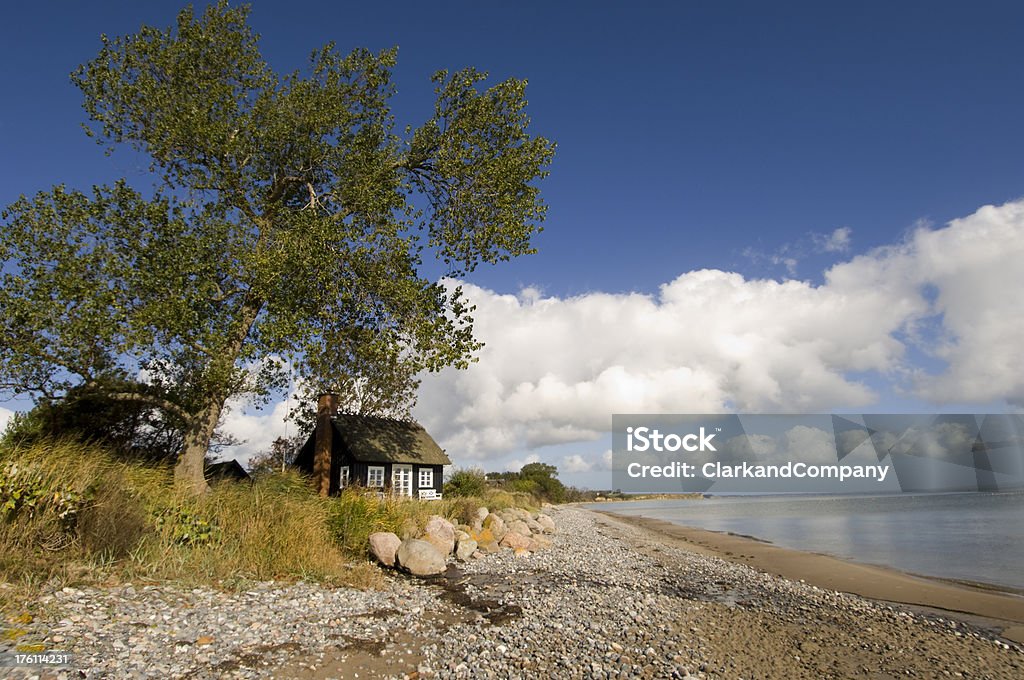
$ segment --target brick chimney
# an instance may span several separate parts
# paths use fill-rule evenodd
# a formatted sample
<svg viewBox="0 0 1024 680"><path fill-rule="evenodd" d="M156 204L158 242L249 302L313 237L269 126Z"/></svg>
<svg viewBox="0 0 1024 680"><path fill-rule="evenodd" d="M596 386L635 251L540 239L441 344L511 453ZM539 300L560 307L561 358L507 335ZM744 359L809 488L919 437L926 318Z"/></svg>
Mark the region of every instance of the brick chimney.
<svg viewBox="0 0 1024 680"><path fill-rule="evenodd" d="M326 497L329 493L330 485L332 446L332 428L331 419L336 413L338 402L338 395L325 393L318 396L313 468L313 479L314 487L321 495Z"/></svg>

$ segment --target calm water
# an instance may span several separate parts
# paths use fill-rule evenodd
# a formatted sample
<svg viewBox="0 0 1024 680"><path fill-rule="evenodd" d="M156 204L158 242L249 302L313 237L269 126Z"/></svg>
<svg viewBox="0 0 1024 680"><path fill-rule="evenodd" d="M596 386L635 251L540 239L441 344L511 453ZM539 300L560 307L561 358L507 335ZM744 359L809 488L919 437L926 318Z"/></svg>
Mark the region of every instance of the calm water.
<svg viewBox="0 0 1024 680"><path fill-rule="evenodd" d="M644 501L594 504L587 507L629 515L638 515L711 530L754 536L785 547L828 554L865 563L889 566L918 574L988 583L1024 591L1024 492L932 494L908 494L874 497L717 496L703 500Z"/></svg>

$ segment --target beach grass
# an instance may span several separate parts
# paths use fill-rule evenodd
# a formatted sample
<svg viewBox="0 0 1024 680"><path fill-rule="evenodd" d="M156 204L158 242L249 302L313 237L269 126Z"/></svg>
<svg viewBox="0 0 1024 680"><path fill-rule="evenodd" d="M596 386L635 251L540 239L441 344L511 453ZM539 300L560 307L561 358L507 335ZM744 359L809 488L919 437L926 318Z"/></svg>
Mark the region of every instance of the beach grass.
<svg viewBox="0 0 1024 680"><path fill-rule="evenodd" d="M430 515L438 515L467 524L481 505L496 508L537 505L533 497L499 490L489 491L482 498L450 496L436 502L386 496L351 489L334 498L319 497L302 476L294 472L268 474L249 482L222 481L213 483L209 492L197 497L175 487L170 467L120 459L100 447L69 441L53 441L0 449L0 584L0 608L7 614L18 611L43 587L119 581L172 580L188 584L223 587L263 580L303 580L366 588L379 586L383 573L368 561L368 535L376 531L391 531L403 537L415 536Z"/></svg>

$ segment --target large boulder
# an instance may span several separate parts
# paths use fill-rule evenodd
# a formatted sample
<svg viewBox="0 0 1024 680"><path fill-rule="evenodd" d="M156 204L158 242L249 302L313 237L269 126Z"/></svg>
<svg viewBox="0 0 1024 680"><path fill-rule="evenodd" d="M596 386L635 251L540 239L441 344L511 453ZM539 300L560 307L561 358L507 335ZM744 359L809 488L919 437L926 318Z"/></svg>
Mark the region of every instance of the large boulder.
<svg viewBox="0 0 1024 680"><path fill-rule="evenodd" d="M460 561L467 561L478 548L478 543L467 536L457 542L455 553L456 558Z"/></svg>
<svg viewBox="0 0 1024 680"><path fill-rule="evenodd" d="M402 542L397 552L397 564L404 570L416 576L430 576L442 573L446 568L445 558L435 546L429 542L417 539L409 539Z"/></svg>
<svg viewBox="0 0 1024 680"><path fill-rule="evenodd" d="M395 534L390 532L376 532L369 535L369 541L370 553L382 564L389 567L394 567L397 552L402 542L400 538Z"/></svg>
<svg viewBox="0 0 1024 680"><path fill-rule="evenodd" d="M514 532L524 536L529 537L532 533L527 523L521 519L517 519L505 525L510 532Z"/></svg>
<svg viewBox="0 0 1024 680"><path fill-rule="evenodd" d="M484 521L481 527L485 530L489 530L493 536L494 540L499 541L503 538L507 530L505 523L499 516L491 512Z"/></svg>
<svg viewBox="0 0 1024 680"><path fill-rule="evenodd" d="M514 531L508 531L500 542L501 546L513 549L521 549L528 550L531 542L529 538Z"/></svg>
<svg viewBox="0 0 1024 680"><path fill-rule="evenodd" d="M469 537L481 544L491 542L496 542L497 540L491 529L487 528L487 529L482 528L478 530L473 530L469 532Z"/></svg>
<svg viewBox="0 0 1024 680"><path fill-rule="evenodd" d="M443 556L451 554L455 546L455 531L453 525L446 519L437 515L433 515L428 520L425 526L423 534L423 539L434 545Z"/></svg>
<svg viewBox="0 0 1024 680"><path fill-rule="evenodd" d="M542 528L545 533L555 533L556 529L556 525L551 517L542 513L537 516L536 521Z"/></svg>

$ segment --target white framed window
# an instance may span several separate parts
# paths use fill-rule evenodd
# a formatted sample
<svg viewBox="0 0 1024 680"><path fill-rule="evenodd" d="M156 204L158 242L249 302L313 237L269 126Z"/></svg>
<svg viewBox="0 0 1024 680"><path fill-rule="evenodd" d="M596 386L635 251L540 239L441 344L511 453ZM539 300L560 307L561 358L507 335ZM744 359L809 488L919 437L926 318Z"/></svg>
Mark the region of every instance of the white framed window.
<svg viewBox="0 0 1024 680"><path fill-rule="evenodd" d="M385 468L382 466L369 466L367 473L367 487L384 487L385 477Z"/></svg>
<svg viewBox="0 0 1024 680"><path fill-rule="evenodd" d="M420 468L418 472L418 488L432 488L434 483L433 472L434 472L432 468Z"/></svg>
<svg viewBox="0 0 1024 680"><path fill-rule="evenodd" d="M350 482L350 466L343 466L340 468L339 479L339 487L342 488L349 486Z"/></svg>

